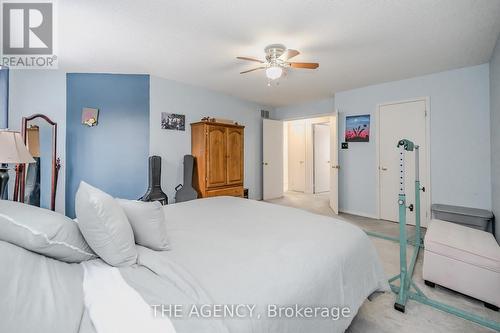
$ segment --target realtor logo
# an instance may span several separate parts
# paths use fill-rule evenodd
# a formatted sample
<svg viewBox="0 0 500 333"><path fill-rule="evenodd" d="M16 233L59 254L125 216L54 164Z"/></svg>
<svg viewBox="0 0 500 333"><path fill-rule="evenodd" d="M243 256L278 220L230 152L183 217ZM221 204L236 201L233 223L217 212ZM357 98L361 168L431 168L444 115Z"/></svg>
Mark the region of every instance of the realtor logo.
<svg viewBox="0 0 500 333"><path fill-rule="evenodd" d="M53 46L53 27L52 23L53 19L52 3L3 3L3 54L23 54L52 54Z"/></svg>
<svg viewBox="0 0 500 333"><path fill-rule="evenodd" d="M54 54L54 6L53 2L44 2L28 3L16 1L9 1L2 1L2 54L1 65L7 66L11 68L56 68L57 57Z"/></svg>

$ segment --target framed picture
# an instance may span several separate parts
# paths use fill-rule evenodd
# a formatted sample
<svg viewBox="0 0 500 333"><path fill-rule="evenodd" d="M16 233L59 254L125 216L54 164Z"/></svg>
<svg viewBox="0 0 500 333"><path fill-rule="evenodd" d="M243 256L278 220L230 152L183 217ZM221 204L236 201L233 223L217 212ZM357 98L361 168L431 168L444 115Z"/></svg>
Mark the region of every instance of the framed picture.
<svg viewBox="0 0 500 333"><path fill-rule="evenodd" d="M346 116L345 131L345 142L369 142L370 130L370 115L357 115L355 116Z"/></svg>
<svg viewBox="0 0 500 333"><path fill-rule="evenodd" d="M176 130L185 131L185 115L170 113L162 112L161 115L161 128L163 129Z"/></svg>
<svg viewBox="0 0 500 333"><path fill-rule="evenodd" d="M82 124L87 126L90 127L97 126L98 122L98 116L99 110L94 108L83 108L82 113Z"/></svg>

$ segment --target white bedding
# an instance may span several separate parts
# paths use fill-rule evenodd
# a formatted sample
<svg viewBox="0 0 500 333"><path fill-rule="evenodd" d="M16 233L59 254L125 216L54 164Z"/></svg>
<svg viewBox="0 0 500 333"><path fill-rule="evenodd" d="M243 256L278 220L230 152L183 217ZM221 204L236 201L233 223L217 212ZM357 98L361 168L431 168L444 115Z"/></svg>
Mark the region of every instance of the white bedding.
<svg viewBox="0 0 500 333"><path fill-rule="evenodd" d="M153 317L151 308L142 298L138 293L125 282L117 268L106 264L101 259L87 261L82 263L84 270L83 286L84 302L87 311L94 327L97 333L135 333L139 332L158 333L176 333L174 328L168 317Z"/></svg>
<svg viewBox="0 0 500 333"><path fill-rule="evenodd" d="M4 301L0 302L0 332L100 333L108 331L133 332L152 332L160 321L161 331L167 333L174 326L176 333L301 333L305 332L324 333L344 332L366 297L376 290L387 290L388 286L379 259L371 242L362 230L345 222L295 209L249 200L226 197L219 197L169 205L164 208L171 247L171 251L155 251L137 245L138 264L127 267L93 266L92 262L72 264L48 258L0 240L0 262L5 269L0 270L0 293ZM252 307L252 317L238 318L227 316L219 319L183 316L169 320L150 317L158 305L181 305L186 312L192 305L201 306L244 305ZM335 308L348 307L351 311L347 317L338 320L320 318L269 318L267 310L268 305L315 308L322 307ZM84 307L84 289L87 308Z"/></svg>
<svg viewBox="0 0 500 333"><path fill-rule="evenodd" d="M301 210L250 200L228 197L217 197L169 205L164 208L172 251L158 252L139 247L138 268L120 269L126 281L139 291L149 304L213 304L217 305L238 304L255 305L254 313L261 317L231 318L204 320L190 318L174 319L173 323L179 333L188 332L270 332L277 333L310 332L321 333L344 332L368 295L378 290L388 290L388 284L377 254L371 242L363 231L357 227L333 218L312 214ZM308 307L350 308L350 316L338 320L317 318L269 318L268 305Z"/></svg>

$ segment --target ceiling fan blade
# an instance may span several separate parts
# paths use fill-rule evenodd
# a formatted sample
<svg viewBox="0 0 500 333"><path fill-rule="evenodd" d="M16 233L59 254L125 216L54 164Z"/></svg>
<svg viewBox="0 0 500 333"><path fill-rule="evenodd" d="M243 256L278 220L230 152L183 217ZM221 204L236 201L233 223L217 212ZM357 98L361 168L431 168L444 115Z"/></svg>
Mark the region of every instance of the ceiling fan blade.
<svg viewBox="0 0 500 333"><path fill-rule="evenodd" d="M287 61L287 60L292 58L300 54L300 52L296 50L292 49L287 49L278 59L282 60L283 61Z"/></svg>
<svg viewBox="0 0 500 333"><path fill-rule="evenodd" d="M265 69L265 67L256 67L258 68L254 68L246 71L240 72L240 74L243 74L258 70L263 69Z"/></svg>
<svg viewBox="0 0 500 333"><path fill-rule="evenodd" d="M319 64L317 63L304 63L294 62L290 62L290 67L295 68L313 69L315 69L319 67Z"/></svg>
<svg viewBox="0 0 500 333"><path fill-rule="evenodd" d="M236 57L237 59L244 60L252 61L262 63L264 63L264 61L254 58L248 57L238 57L240 56Z"/></svg>

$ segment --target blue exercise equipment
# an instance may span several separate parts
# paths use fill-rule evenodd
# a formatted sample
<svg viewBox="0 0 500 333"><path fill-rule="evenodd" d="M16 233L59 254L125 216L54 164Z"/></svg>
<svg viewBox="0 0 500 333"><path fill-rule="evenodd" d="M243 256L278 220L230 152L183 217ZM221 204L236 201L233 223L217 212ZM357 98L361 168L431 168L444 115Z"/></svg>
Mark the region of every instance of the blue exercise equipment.
<svg viewBox="0 0 500 333"><path fill-rule="evenodd" d="M399 176L399 192L398 196L399 216L399 239L371 232L367 232L368 235L388 240L399 242L400 246L400 273L388 280L392 291L396 294L396 299L394 304L394 308L399 311L404 313L408 299L410 299L433 307L437 309L495 330L500 331L500 323L431 299L424 294L412 280L413 273L420 249L424 247L421 236L420 205L420 192L425 191L425 187L421 187L419 176L419 146L407 139L403 139L398 141L400 171ZM415 152L415 204L407 205L405 190L405 152ZM415 225L416 229L415 238L413 241L407 239L406 220L406 208L411 211L415 210ZM408 267L407 258L407 244L414 245L414 251ZM399 280L399 285L395 284Z"/></svg>

